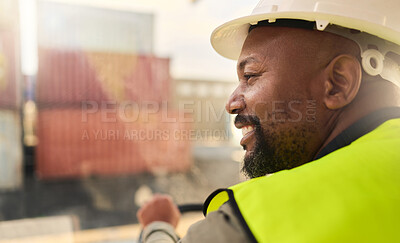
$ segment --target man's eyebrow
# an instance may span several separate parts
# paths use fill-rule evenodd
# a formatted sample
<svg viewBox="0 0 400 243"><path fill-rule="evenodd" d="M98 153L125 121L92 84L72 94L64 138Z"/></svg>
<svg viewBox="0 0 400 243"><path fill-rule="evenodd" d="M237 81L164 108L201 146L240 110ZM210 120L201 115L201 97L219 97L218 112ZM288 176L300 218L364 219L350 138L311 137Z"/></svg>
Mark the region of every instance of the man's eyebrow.
<svg viewBox="0 0 400 243"><path fill-rule="evenodd" d="M256 58L252 57L247 57L249 58L246 58L243 60L238 64L238 68L241 70L244 69L245 66L250 63L255 62L256 62Z"/></svg>

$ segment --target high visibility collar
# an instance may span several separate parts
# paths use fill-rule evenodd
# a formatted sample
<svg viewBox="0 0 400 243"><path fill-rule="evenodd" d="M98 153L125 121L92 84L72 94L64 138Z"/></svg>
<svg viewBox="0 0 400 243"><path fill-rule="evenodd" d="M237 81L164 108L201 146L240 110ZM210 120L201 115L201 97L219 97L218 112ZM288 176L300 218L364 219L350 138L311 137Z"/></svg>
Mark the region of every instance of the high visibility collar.
<svg viewBox="0 0 400 243"><path fill-rule="evenodd" d="M396 118L400 118L400 107L387 107L374 112L362 118L353 124L342 132L337 136L326 146L318 153L315 159L316 160L325 156L332 152L337 150L350 144L362 136L370 132L386 121Z"/></svg>

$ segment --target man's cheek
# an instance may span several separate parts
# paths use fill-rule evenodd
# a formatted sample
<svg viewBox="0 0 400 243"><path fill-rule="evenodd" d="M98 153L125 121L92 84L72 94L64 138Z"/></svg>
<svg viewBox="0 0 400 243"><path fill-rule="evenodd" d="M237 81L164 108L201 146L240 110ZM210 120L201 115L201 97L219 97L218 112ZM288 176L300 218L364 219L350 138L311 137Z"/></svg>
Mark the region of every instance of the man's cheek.
<svg viewBox="0 0 400 243"><path fill-rule="evenodd" d="M267 102L257 102L254 106L253 111L255 115L259 118L261 124L262 123L267 122L270 118L269 105Z"/></svg>

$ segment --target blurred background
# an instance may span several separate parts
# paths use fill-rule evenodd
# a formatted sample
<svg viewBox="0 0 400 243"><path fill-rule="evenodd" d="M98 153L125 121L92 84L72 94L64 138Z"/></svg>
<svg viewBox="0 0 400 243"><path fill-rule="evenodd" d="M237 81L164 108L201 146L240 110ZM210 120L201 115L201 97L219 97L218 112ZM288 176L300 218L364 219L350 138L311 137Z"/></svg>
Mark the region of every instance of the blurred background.
<svg viewBox="0 0 400 243"><path fill-rule="evenodd" d="M0 242L135 242L140 231L135 214L138 208L155 193L169 193L178 204L202 203L213 190L232 185L244 179L240 175L240 165L243 155L239 142L241 135L232 124L232 117L225 112L225 103L237 84L235 62L218 56L211 47L209 40L211 32L219 25L231 19L250 14L257 0L14 0L0 0ZM182 235L190 223L203 217L198 213L185 215L178 229Z"/></svg>

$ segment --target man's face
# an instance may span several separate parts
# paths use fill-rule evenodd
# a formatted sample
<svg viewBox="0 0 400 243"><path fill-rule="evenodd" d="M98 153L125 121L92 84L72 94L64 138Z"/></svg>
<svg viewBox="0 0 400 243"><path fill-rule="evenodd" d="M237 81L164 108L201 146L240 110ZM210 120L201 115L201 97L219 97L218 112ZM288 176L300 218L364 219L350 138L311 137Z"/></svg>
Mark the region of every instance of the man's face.
<svg viewBox="0 0 400 243"><path fill-rule="evenodd" d="M242 129L243 137L240 143L246 151L244 161L243 172L250 178L258 177L281 170L293 168L309 161L315 156L315 147L321 139L318 133L318 113L322 99L317 94L323 92L323 85L318 85L318 77L324 64L316 64L314 47L306 42L306 38L302 37L311 31L276 27L257 27L250 32L244 44L238 62L237 69L239 80L238 86L231 96L226 107L229 113L236 114L235 127Z"/></svg>

